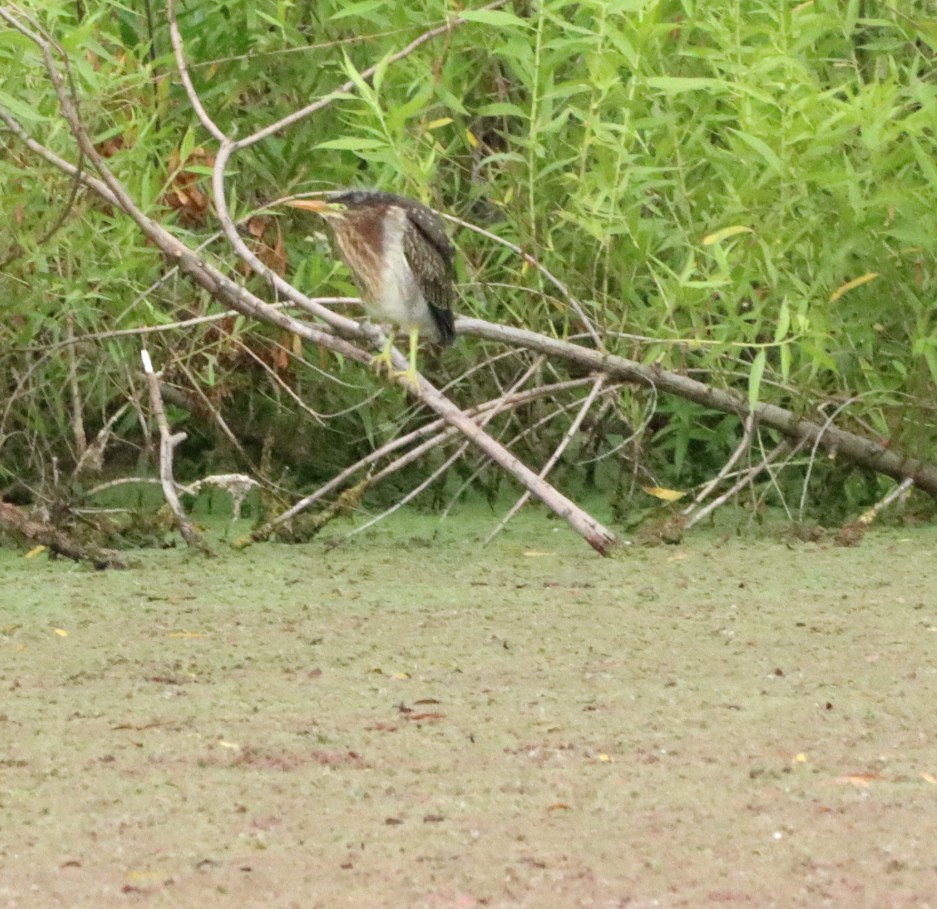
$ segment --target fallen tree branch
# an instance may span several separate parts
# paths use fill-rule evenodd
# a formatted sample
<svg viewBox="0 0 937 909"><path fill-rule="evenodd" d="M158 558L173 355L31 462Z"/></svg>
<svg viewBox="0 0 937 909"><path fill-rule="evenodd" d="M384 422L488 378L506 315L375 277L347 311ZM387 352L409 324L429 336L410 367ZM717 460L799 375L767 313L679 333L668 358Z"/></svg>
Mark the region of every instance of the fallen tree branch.
<svg viewBox="0 0 937 909"><path fill-rule="evenodd" d="M737 462L750 447L753 435L754 425L754 415L750 410L743 422L743 436L733 453L720 470L717 475L708 482L704 486L694 498L692 503L685 508L682 513L685 517L689 517L712 492L721 481L725 477L730 473Z"/></svg>
<svg viewBox="0 0 937 909"><path fill-rule="evenodd" d="M907 497L913 483L911 479L905 479L900 483L878 502L860 516L857 522L862 525L869 525L874 522L880 513L900 498Z"/></svg>
<svg viewBox="0 0 937 909"><path fill-rule="evenodd" d="M31 29L1 7L0 16L38 45L79 152L100 173L100 179L84 173L31 138L8 113L0 109L0 119L32 150L125 212L172 263L223 304L247 316L273 324L358 363L369 363L372 356L345 337L380 345L384 338L377 329L339 315L304 295L259 262L241 238L228 212L225 194L225 169L233 155L332 103L353 85L346 85L276 123L236 141L228 138L212 123L188 78L179 34L172 20L174 50L195 110L220 144L212 180L220 224L234 251L273 286L279 296L319 318L324 325L314 325L284 313L234 282L142 212L94 147L52 52L61 53L64 72L68 74L68 57L51 39ZM743 420L749 413L748 398L736 391L715 389L695 380L620 357L595 349L480 320L462 318L456 323L459 333L514 345L568 361L597 374L677 395L715 410L737 414ZM776 405L758 404L752 413L754 425L775 428L794 443L813 445L895 478L910 477L919 488L937 496L937 467L919 460L904 458L871 440L799 416ZM539 477L481 429L474 420L424 379L419 382L418 397L488 456L561 515L599 551L604 553L617 541L609 531ZM425 33L389 60L398 59L455 25L451 23ZM555 282L572 309L577 309L562 285ZM394 351L395 366L407 365L401 353ZM583 319L595 344L596 335L587 319Z"/></svg>
<svg viewBox="0 0 937 909"><path fill-rule="evenodd" d="M259 488L262 484L245 474L236 473L234 474L212 474L185 486L180 486L181 490L187 494L195 496L205 487L211 487L224 490L230 496L232 507L232 522L238 521L241 516L241 510L245 497L255 488Z"/></svg>
<svg viewBox="0 0 937 909"><path fill-rule="evenodd" d="M251 538L258 541L266 540L274 530L340 487L353 476L396 451L422 439L426 440L389 464L368 480L370 485L411 463L427 452L444 443L458 431L453 427L446 428L445 420L437 419L383 445L343 470L312 493L304 497L289 508L252 532ZM588 377L536 388L503 396L475 407L467 412L471 417L495 408L501 410L516 407L555 393L572 389L589 382Z"/></svg>
<svg viewBox="0 0 937 909"><path fill-rule="evenodd" d="M60 104L61 111L80 150L101 177L83 180L91 189L103 189L102 196L125 212L172 263L219 301L245 315L278 326L357 362L370 364L372 357L355 345L328 331L278 311L210 265L163 227L142 212L121 182L115 177L92 142L52 51L60 53L63 67L68 74L68 57L51 40L31 29L10 12L0 7L0 17L38 46ZM603 556L618 542L613 533L536 475L517 458L477 426L471 419L423 378L419 378L417 396L564 519ZM321 318L327 324L352 336L382 339L380 332L319 306L260 263L241 240L226 207L223 188L225 163L233 151L254 143L274 131L270 127L235 143L225 139L219 148L213 180L220 223L238 253L290 300ZM402 373L406 360L395 350L395 364ZM50 161L58 157L43 148L43 156ZM320 108L316 105L308 106L306 114ZM424 42L419 40L408 47L414 49ZM28 147L40 146L31 140ZM20 127L15 134L26 134ZM289 123L300 117L291 115ZM333 100L331 95L322 104Z"/></svg>
<svg viewBox="0 0 937 909"><path fill-rule="evenodd" d="M364 530L382 520L410 501L427 488L447 471L449 467L462 457L469 443L465 440L452 455L429 476L383 513L370 520L364 525L348 534L348 538ZM479 428L484 428L500 412L509 406L506 402L511 396L519 391L530 377L539 367L542 358L536 358L535 362L530 365L521 376L516 379L511 388L492 402L493 406L483 411L478 422ZM374 480L378 479L412 459L420 448L427 448L432 440L398 459L392 464L387 466ZM454 431L455 427L450 427L442 436Z"/></svg>
<svg viewBox="0 0 937 909"><path fill-rule="evenodd" d="M690 516L689 512L682 513L686 520L683 529L690 529L747 486L751 485L759 474L770 467L771 463L786 454L790 453L793 447L790 441L785 439L780 443L759 462L741 473L735 483L726 491Z"/></svg>
<svg viewBox="0 0 937 909"><path fill-rule="evenodd" d="M526 348L574 363L583 368L690 400L713 410L735 414L744 420L749 408L747 396L733 389L717 389L685 376L631 360L525 330L461 316L456 322L457 333ZM775 429L796 443L815 445L833 455L841 455L854 463L899 480L910 478L919 489L937 498L937 465L905 456L884 447L880 443L835 427L828 420L822 423L804 418L780 406L768 403L757 403L754 409L755 425Z"/></svg>
<svg viewBox="0 0 937 909"><path fill-rule="evenodd" d="M128 561L117 552L77 541L62 530L46 522L33 519L17 506L0 500L0 530L27 544L42 546L54 555L60 555L78 562L85 561L91 562L98 569L113 568L124 569L128 567Z"/></svg>

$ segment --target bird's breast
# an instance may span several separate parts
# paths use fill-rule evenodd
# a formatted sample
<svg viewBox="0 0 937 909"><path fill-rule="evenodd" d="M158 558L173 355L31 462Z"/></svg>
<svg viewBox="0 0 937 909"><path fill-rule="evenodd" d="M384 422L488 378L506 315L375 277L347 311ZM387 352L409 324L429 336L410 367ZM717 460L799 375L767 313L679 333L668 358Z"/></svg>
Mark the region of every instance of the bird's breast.
<svg viewBox="0 0 937 909"><path fill-rule="evenodd" d="M374 303L372 315L378 318L391 321L408 330L412 327L419 328L421 335L430 340L438 340L438 330L405 254L403 240L404 231L406 227L406 213L401 209L390 209L384 225L382 281L382 293Z"/></svg>

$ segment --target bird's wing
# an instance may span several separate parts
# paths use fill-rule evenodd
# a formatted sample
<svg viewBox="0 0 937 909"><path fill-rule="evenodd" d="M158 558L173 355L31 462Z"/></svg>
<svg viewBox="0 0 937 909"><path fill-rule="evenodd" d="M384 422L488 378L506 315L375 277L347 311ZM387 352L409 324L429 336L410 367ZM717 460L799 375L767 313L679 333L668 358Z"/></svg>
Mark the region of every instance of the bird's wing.
<svg viewBox="0 0 937 909"><path fill-rule="evenodd" d="M428 209L413 206L405 209L409 228L404 231L403 243L405 256L416 278L423 296L429 305L443 344L451 344L454 339L454 324L451 310L454 293L454 249L439 218Z"/></svg>
<svg viewBox="0 0 937 909"><path fill-rule="evenodd" d="M452 308L452 284L454 276L453 262L454 252L452 245L438 217L426 208L409 207L406 211L409 229L404 231L404 252L409 265L416 276L425 299L434 306L446 309Z"/></svg>

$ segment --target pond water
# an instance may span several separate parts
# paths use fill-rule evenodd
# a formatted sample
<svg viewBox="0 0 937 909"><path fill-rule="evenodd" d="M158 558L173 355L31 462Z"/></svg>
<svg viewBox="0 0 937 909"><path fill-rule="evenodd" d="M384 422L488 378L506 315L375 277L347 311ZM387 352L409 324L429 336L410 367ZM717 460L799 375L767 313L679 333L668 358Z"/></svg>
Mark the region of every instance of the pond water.
<svg viewBox="0 0 937 909"><path fill-rule="evenodd" d="M324 539L297 546L264 544L208 560L180 549L137 552L134 570L110 573L0 550L0 906L396 907L561 907L780 906L920 907L937 905L933 830L937 807L937 594L937 528L870 531L857 547L793 542L772 531L705 530L674 546L630 547L603 561L564 526L531 509L487 548L480 544L497 517L468 508L442 524L433 516L405 513L333 549Z"/></svg>

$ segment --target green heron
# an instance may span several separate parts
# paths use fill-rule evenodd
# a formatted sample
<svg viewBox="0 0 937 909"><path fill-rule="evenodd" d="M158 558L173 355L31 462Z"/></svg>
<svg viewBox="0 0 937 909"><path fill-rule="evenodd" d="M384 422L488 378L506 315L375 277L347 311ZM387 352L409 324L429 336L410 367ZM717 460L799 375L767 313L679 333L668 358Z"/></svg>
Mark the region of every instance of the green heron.
<svg viewBox="0 0 937 909"><path fill-rule="evenodd" d="M401 374L416 386L416 358L419 336L447 346L456 339L451 305L454 294L454 249L438 216L425 205L402 196L372 191L345 191L329 195L326 200L295 200L288 203L292 207L313 211L325 219L332 230L337 251L351 272L370 318L394 323L409 332L409 369ZM391 371L392 335L381 354L374 358L374 365Z"/></svg>

